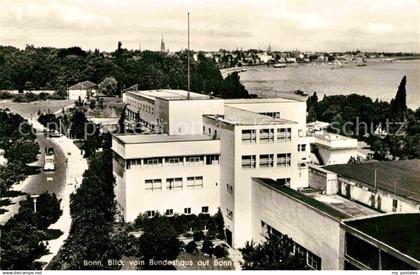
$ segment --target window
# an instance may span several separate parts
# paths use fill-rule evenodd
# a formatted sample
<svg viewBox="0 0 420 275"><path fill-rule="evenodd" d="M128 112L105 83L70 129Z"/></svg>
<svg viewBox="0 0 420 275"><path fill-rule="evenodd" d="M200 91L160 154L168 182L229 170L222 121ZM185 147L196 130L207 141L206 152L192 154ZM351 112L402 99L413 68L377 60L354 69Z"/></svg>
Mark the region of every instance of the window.
<svg viewBox="0 0 420 275"><path fill-rule="evenodd" d="M187 215L191 214L191 208L184 208L184 214L188 214Z"/></svg>
<svg viewBox="0 0 420 275"><path fill-rule="evenodd" d="M203 134L207 133L206 132L206 128L207 127L203 126Z"/></svg>
<svg viewBox="0 0 420 275"><path fill-rule="evenodd" d="M211 135L211 128L208 128L208 134Z"/></svg>
<svg viewBox="0 0 420 275"><path fill-rule="evenodd" d="M226 184L226 188L228 193L233 194L233 186L229 184Z"/></svg>
<svg viewBox="0 0 420 275"><path fill-rule="evenodd" d="M394 199L393 198L392 207L392 212L397 212L398 202L398 200Z"/></svg>
<svg viewBox="0 0 420 275"><path fill-rule="evenodd" d="M166 209L166 213L165 211L166 216L172 216L173 214L173 209Z"/></svg>
<svg viewBox="0 0 420 275"><path fill-rule="evenodd" d="M273 167L274 161L274 155L272 154L267 154L265 155L260 155L260 167Z"/></svg>
<svg viewBox="0 0 420 275"><path fill-rule="evenodd" d="M291 141L291 128L281 128L277 129L277 141L284 142Z"/></svg>
<svg viewBox="0 0 420 275"><path fill-rule="evenodd" d="M291 166L291 155L290 153L286 153L284 154L277 154L277 166L282 167Z"/></svg>
<svg viewBox="0 0 420 275"><path fill-rule="evenodd" d="M226 214L228 218L232 219L233 217L233 212L231 210L227 209L226 210Z"/></svg>
<svg viewBox="0 0 420 275"><path fill-rule="evenodd" d="M242 130L242 143L256 143L256 131L255 129L252 129L248 130Z"/></svg>
<svg viewBox="0 0 420 275"><path fill-rule="evenodd" d="M299 144L298 147L298 151L301 152L305 152L306 150L306 144Z"/></svg>
<svg viewBox="0 0 420 275"><path fill-rule="evenodd" d="M180 157L169 157L165 159L165 163L167 163L171 165L178 165L183 162L182 158Z"/></svg>
<svg viewBox="0 0 420 275"><path fill-rule="evenodd" d="M219 164L219 155L208 155L206 158L206 164L208 165Z"/></svg>
<svg viewBox="0 0 420 275"><path fill-rule="evenodd" d="M245 155L247 156L242 156L242 168L255 168L256 166L256 156L254 155Z"/></svg>
<svg viewBox="0 0 420 275"><path fill-rule="evenodd" d="M161 165L162 163L162 158L148 158L144 159L144 164L148 166L154 166Z"/></svg>
<svg viewBox="0 0 420 275"><path fill-rule="evenodd" d="M194 177L187 177L187 187L192 188L202 188L203 186L203 177L201 176L198 176Z"/></svg>
<svg viewBox="0 0 420 275"><path fill-rule="evenodd" d="M271 117L275 119L281 118L280 117L280 112L261 112L263 113L259 113L259 114Z"/></svg>
<svg viewBox="0 0 420 275"><path fill-rule="evenodd" d="M321 258L312 253L313 252L307 251L307 262L308 266L309 266L315 270L320 270L321 268Z"/></svg>
<svg viewBox="0 0 420 275"><path fill-rule="evenodd" d="M147 217L149 218L153 218L155 216L156 212L157 211L152 210L148 210L150 211L147 211Z"/></svg>
<svg viewBox="0 0 420 275"><path fill-rule="evenodd" d="M209 213L209 207L208 206L204 206L203 205L202 210L201 212L205 214Z"/></svg>
<svg viewBox="0 0 420 275"><path fill-rule="evenodd" d="M278 183L282 186L290 186L290 178L280 178L276 180L277 182Z"/></svg>
<svg viewBox="0 0 420 275"><path fill-rule="evenodd" d="M260 129L260 142L266 143L270 142L274 142L274 129Z"/></svg>
<svg viewBox="0 0 420 275"><path fill-rule="evenodd" d="M187 163L190 164L200 164L201 162L201 165L203 161L203 157L201 156L190 156L192 157L187 157Z"/></svg>
<svg viewBox="0 0 420 275"><path fill-rule="evenodd" d="M167 189L171 190L182 189L183 185L182 180L182 178L168 178L167 180L166 178Z"/></svg>
<svg viewBox="0 0 420 275"><path fill-rule="evenodd" d="M162 180L160 179L146 179L145 182L145 190L152 190L150 191L158 190L162 190Z"/></svg>

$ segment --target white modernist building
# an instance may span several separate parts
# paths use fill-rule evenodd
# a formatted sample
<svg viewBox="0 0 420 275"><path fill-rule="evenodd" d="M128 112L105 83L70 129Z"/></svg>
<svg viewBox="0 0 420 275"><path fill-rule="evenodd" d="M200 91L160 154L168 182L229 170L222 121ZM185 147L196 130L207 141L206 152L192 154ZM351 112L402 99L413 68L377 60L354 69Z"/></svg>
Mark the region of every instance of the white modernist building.
<svg viewBox="0 0 420 275"><path fill-rule="evenodd" d="M227 242L236 247L241 247L247 241L252 239L252 177L265 177L277 180L279 185L285 185L295 189L307 186L308 170L306 163L310 161L309 144L314 137L306 137L306 102L278 98L270 99L250 99L224 100L205 95L178 90L153 90L151 91L127 91L123 96L123 100L127 105L127 117L133 124L141 124L144 133L135 135L114 135L112 147L114 152L114 171L117 181L117 199L126 221L133 221L141 212L152 216L157 212L168 215L181 214L215 213L220 208L225 220Z"/></svg>

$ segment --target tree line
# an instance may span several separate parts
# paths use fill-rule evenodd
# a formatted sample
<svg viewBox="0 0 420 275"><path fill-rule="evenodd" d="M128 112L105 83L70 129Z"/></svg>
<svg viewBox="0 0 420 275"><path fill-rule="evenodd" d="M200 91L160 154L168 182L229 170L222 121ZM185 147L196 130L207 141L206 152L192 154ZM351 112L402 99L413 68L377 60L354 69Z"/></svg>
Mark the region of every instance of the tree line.
<svg viewBox="0 0 420 275"><path fill-rule="evenodd" d="M65 94L67 87L83 81L89 80L97 84L109 77L113 77L117 82L117 93L133 85L138 84L138 89L142 90L157 89L187 89L187 65L188 53L184 51L171 54L159 52L131 50L124 49L120 42L117 49L110 53L98 51L85 51L78 47L64 48L36 47L29 45L23 50L9 46L0 46L0 90L17 90L21 92L25 90L55 90L61 95ZM236 72L224 79L214 61L200 53L197 61L191 60L191 91L208 94L224 98L230 98L249 97L248 93L244 87L239 81L239 76Z"/></svg>
<svg viewBox="0 0 420 275"><path fill-rule="evenodd" d="M395 97L390 102L375 100L365 96L355 94L326 96L321 100L319 100L316 92L307 99L307 121L311 122L316 120L334 123L334 129L330 128L330 131L335 132L339 129L338 134L342 134L366 141L374 152L374 158L379 160L396 159L407 159L420 158L420 108L414 111L408 108L406 102L406 84L407 80L405 76L401 80Z"/></svg>
<svg viewBox="0 0 420 275"><path fill-rule="evenodd" d="M19 115L0 109L0 149L4 150L4 157L7 161L6 165L0 167L0 193L4 195L14 184L17 184L23 180L29 175L38 173L38 167L33 166L29 166L29 164L37 160L37 156L39 152L39 144L35 141L36 136L32 127L26 120Z"/></svg>

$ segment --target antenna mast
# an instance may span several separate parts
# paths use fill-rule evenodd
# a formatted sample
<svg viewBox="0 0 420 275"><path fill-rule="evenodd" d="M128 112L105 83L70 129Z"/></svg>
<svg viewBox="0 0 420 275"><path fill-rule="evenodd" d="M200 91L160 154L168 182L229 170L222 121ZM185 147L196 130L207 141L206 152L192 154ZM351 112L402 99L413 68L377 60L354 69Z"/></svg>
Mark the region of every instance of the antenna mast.
<svg viewBox="0 0 420 275"><path fill-rule="evenodd" d="M188 90L187 99L190 100L190 19L189 12L187 13L188 17L188 49L187 53L188 57Z"/></svg>

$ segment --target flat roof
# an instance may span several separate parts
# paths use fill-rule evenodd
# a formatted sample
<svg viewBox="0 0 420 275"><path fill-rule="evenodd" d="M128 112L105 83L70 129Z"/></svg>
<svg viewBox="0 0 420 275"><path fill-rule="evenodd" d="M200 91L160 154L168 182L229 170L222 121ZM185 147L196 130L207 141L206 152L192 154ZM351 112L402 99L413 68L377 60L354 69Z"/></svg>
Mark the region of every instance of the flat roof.
<svg viewBox="0 0 420 275"><path fill-rule="evenodd" d="M350 200L336 194L328 195L323 194L319 192L315 192L311 193L303 193L306 195L326 204L329 206L354 218L357 217L365 217L371 215L376 215L381 213L377 211L354 201Z"/></svg>
<svg viewBox="0 0 420 275"><path fill-rule="evenodd" d="M347 140L351 140L355 141L356 139L341 135L340 135L333 133L325 132L321 132L323 133L317 133L314 135L316 139L317 138L324 140L332 141Z"/></svg>
<svg viewBox="0 0 420 275"><path fill-rule="evenodd" d="M182 90L163 89L160 89L156 90L134 91L126 91L129 93L144 96L150 99L158 98L161 99L172 101L173 100L188 100L188 91ZM193 92L190 92L190 100L199 100L220 99L218 98L203 94Z"/></svg>
<svg viewBox="0 0 420 275"><path fill-rule="evenodd" d="M224 111L224 115L205 115L206 117L214 119L233 125L264 125L268 124L272 125L281 124L296 124L296 122L280 118L274 118L256 113L256 112L249 111L232 107L225 106Z"/></svg>
<svg viewBox="0 0 420 275"><path fill-rule="evenodd" d="M200 141L206 141L213 140L212 136L204 135L179 135L157 134L135 134L131 135L114 135L113 137L117 139L124 144L137 144L150 143L173 142L177 142Z"/></svg>
<svg viewBox="0 0 420 275"><path fill-rule="evenodd" d="M303 193L297 191L286 186L282 186L273 179L263 178L252 178L259 183L270 187L278 192L282 193L286 195L294 198L299 201L316 209L338 220L342 220L344 219L351 218L352 216L332 207L329 205L314 198Z"/></svg>
<svg viewBox="0 0 420 275"><path fill-rule="evenodd" d="M375 162L355 164L348 164L324 166L323 168L336 173L344 177L358 181L367 185L370 187L375 187L375 169L376 171L376 187L390 193L394 193L398 195L420 203L420 160L402 160L400 161L393 161Z"/></svg>
<svg viewBox="0 0 420 275"><path fill-rule="evenodd" d="M395 213L393 214L387 214L379 216L363 218L344 222L345 224L374 238L396 249L401 252L414 258L420 261L420 236L419 232L420 226L420 213Z"/></svg>

